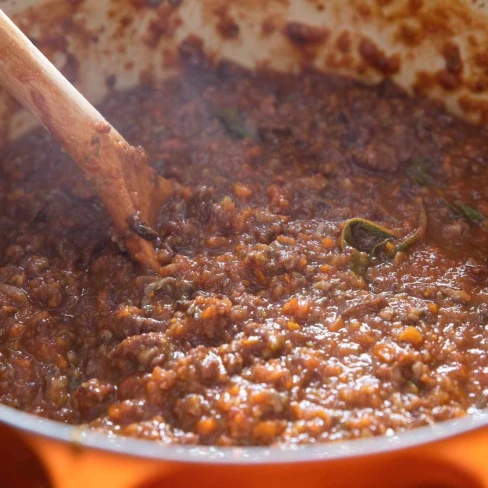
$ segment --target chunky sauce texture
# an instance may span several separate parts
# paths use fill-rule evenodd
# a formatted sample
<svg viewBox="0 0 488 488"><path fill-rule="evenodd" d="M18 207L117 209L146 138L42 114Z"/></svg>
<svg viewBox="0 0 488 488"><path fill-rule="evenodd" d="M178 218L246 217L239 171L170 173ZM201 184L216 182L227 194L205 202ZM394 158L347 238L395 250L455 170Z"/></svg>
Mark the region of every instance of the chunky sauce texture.
<svg viewBox="0 0 488 488"><path fill-rule="evenodd" d="M34 414L111 433L175 443L229 446L311 443L383 435L465 415L488 404L488 160L486 132L457 120L424 100L409 98L389 83L367 88L348 79L311 72L300 76L266 73L252 74L224 64L213 70L194 61L199 57L187 46L187 74L165 84L111 95L100 109L130 143L143 145L158 172L182 185L161 211L158 230L161 277L144 272L111 239L110 222L93 191L72 162L42 130L32 133L0 153L0 402Z"/></svg>

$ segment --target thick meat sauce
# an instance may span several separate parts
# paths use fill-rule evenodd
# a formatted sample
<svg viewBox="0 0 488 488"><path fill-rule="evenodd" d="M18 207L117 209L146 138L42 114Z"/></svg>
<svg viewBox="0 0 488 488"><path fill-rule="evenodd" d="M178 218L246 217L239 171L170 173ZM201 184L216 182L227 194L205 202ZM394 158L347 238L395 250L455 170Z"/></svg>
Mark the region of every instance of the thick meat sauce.
<svg viewBox="0 0 488 488"><path fill-rule="evenodd" d="M488 405L488 169L487 132L458 121L424 100L409 98L388 82L371 88L343 78L311 72L300 76L266 73L253 74L225 64L214 69L199 66L192 56L185 75L176 80L111 95L100 109L132 143L144 146L157 172L180 183L178 191L160 212L157 243L161 275L143 271L116 245L106 213L75 165L41 129L4 149L0 156L0 402L38 415L112 433L167 442L226 446L314 443L394 433L463 415Z"/></svg>

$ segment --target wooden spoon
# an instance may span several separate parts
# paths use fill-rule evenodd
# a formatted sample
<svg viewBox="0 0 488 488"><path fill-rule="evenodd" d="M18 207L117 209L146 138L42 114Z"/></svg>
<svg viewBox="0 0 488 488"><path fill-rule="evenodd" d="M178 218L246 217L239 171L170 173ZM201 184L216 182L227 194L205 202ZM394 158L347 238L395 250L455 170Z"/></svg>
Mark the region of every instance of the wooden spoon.
<svg viewBox="0 0 488 488"><path fill-rule="evenodd" d="M159 177L147 163L147 158L143 149L130 146L124 139L102 116L64 77L0 9L0 84L27 109L28 109L64 148L81 168L88 179L94 183L98 193L113 221L119 243L124 245L135 260L157 271L159 267L151 239L157 235L153 230L161 206L174 192L173 184L169 180Z"/></svg>

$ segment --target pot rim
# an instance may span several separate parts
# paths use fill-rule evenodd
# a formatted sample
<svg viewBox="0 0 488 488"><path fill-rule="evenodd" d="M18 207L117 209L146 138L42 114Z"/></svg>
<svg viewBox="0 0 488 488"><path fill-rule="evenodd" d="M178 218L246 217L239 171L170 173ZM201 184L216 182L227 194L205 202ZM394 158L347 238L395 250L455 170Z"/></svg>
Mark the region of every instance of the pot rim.
<svg viewBox="0 0 488 488"><path fill-rule="evenodd" d="M33 434L53 440L69 443L77 447L89 448L106 451L111 453L162 461L185 463L241 465L296 463L337 460L384 453L421 445L465 433L488 425L488 410L478 411L462 418L447 421L389 436L382 436L371 438L295 446L277 447L223 447L163 444L159 442L105 434L89 430L85 427L65 424L26 413L4 405L0 405L0 421L23 432Z"/></svg>

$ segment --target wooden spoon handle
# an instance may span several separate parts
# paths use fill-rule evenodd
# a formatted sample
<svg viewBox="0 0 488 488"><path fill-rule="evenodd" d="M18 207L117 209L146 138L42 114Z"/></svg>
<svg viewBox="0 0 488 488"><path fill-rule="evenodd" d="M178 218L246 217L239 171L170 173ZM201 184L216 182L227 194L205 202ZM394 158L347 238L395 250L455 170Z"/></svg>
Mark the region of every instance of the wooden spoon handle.
<svg viewBox="0 0 488 488"><path fill-rule="evenodd" d="M148 165L144 149L131 147L124 139L48 60L0 9L0 82L23 106L29 110L50 133L60 142L89 179L95 183L99 195L112 218L118 237L123 241L134 258L142 263L157 269L158 265L152 244L140 237L131 222L142 222L143 226L154 226L158 211L173 191L172 183L159 177Z"/></svg>

